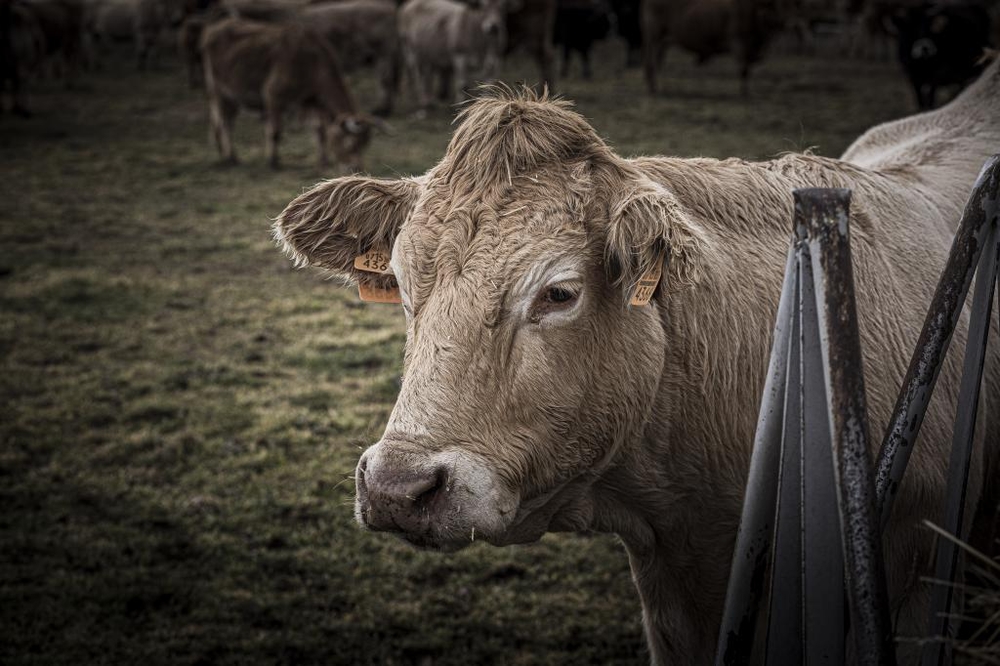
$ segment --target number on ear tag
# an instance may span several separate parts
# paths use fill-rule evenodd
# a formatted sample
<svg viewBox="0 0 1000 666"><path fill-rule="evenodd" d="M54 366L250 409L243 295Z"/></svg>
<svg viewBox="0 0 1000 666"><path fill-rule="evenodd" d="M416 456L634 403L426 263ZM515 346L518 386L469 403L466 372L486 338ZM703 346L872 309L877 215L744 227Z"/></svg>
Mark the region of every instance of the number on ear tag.
<svg viewBox="0 0 1000 666"><path fill-rule="evenodd" d="M354 268L360 271L384 274L393 274L389 264L391 257L390 253L379 250L370 250L364 254L357 256L354 261Z"/></svg>
<svg viewBox="0 0 1000 666"><path fill-rule="evenodd" d="M634 289L630 302L634 306L647 306L655 292L661 278L663 263L663 253L661 252L657 259L647 272L641 276Z"/></svg>

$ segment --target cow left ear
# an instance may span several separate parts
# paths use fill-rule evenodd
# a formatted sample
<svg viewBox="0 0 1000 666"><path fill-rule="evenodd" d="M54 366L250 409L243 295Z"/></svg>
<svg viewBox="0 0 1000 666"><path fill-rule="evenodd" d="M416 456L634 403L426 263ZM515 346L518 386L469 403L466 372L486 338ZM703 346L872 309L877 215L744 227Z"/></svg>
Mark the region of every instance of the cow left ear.
<svg viewBox="0 0 1000 666"><path fill-rule="evenodd" d="M639 304L643 286L649 287L650 278L657 275L657 263L661 264L659 278L652 286L653 293L662 293L687 287L697 282L702 255L707 244L703 233L674 195L661 185L643 177L636 185L612 202L606 239L605 260L610 279L622 289L625 303Z"/></svg>
<svg viewBox="0 0 1000 666"><path fill-rule="evenodd" d="M386 180L354 176L347 176L320 183L291 201L273 224L274 238L300 266L316 266L327 269L348 282L358 281L368 277L365 271L356 269L355 258L374 251L389 255L400 228L412 211L421 190L420 179L410 178Z"/></svg>

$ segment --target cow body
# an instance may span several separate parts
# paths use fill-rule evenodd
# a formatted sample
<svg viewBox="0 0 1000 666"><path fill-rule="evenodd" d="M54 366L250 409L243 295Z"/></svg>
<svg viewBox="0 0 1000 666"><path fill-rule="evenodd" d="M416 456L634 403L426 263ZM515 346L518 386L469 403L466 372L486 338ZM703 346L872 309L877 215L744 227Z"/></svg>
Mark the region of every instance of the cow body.
<svg viewBox="0 0 1000 666"><path fill-rule="evenodd" d="M574 52L580 55L583 77L589 80L592 76L590 53L594 43L607 37L611 27L611 16L609 6L598 0L560 0L556 18L554 43L561 45L563 49L563 62L561 76L568 76L571 56Z"/></svg>
<svg viewBox="0 0 1000 666"><path fill-rule="evenodd" d="M28 0L20 4L32 15L37 31L41 34L43 47L41 55L52 67L55 71L64 76L68 84L72 82L77 74L80 64L86 59L87 51L84 30L85 7L80 0Z"/></svg>
<svg viewBox="0 0 1000 666"><path fill-rule="evenodd" d="M897 35L899 60L914 90L919 109L934 108L937 88L941 86L968 84L981 70L980 62L984 51L990 44L990 15L980 4L958 3L950 5L924 5L909 8L894 18Z"/></svg>
<svg viewBox="0 0 1000 666"><path fill-rule="evenodd" d="M626 43L626 67L637 67L641 62L642 29L640 20L641 12L639 0L610 0L611 9L615 17L616 30L618 35Z"/></svg>
<svg viewBox="0 0 1000 666"><path fill-rule="evenodd" d="M434 75L451 76L454 86L454 101L461 102L466 88L474 78L490 81L496 77L506 42L506 29L501 0L487 0L481 8L473 8L455 0L408 0L399 10L399 29L404 57L420 109L426 109L430 102L430 88Z"/></svg>
<svg viewBox="0 0 1000 666"><path fill-rule="evenodd" d="M361 155L370 138L371 123L358 110L340 72L333 51L320 35L297 24L269 24L230 17L205 29L201 44L212 128L221 155L228 161L236 161L230 135L233 121L240 107L263 110L266 121L267 154L272 167L278 164L277 145L280 137L282 113L290 107L299 107L315 116L319 159L321 167L327 164L327 137L339 163L354 170L361 169Z"/></svg>
<svg viewBox="0 0 1000 666"><path fill-rule="evenodd" d="M720 54L733 53L738 63L742 88L745 93L751 66L759 61L768 42L780 25L776 6L770 1L750 0L648 0L642 4L642 40L644 73L649 92L655 94L658 90L659 67L669 46L676 45L695 55L700 63Z"/></svg>
<svg viewBox="0 0 1000 666"><path fill-rule="evenodd" d="M17 0L0 0L0 96L6 91L9 95L11 112L24 118L30 115L26 97L26 84L31 75L38 70L45 57L46 49L45 36L33 12L24 3Z"/></svg>
<svg viewBox="0 0 1000 666"><path fill-rule="evenodd" d="M883 432L966 199L984 159L1000 145L1000 64L993 64L979 82L942 110L875 127L852 145L840 160L795 154L756 164L738 159L620 158L566 102L504 92L468 106L442 161L421 177L396 180L345 178L322 183L289 204L276 223L276 236L300 263L318 265L352 281L385 280L354 269L353 257L371 248L390 248L408 327L401 392L381 440L363 454L357 467L356 519L368 529L392 532L421 547L452 551L477 539L500 545L533 541L550 531L615 532L626 545L653 660L657 664L712 664L785 264L795 187L851 187L851 239L871 433ZM900 636L917 636L924 628L933 536L919 522L940 519L961 357L953 352L945 362L884 539L893 617ZM1000 473L1000 359L994 346L987 360L985 398L969 479L969 513L996 511ZM634 285L659 261L664 275L649 307L627 306ZM969 319L963 314L954 332L954 348L963 348Z"/></svg>
<svg viewBox="0 0 1000 666"><path fill-rule="evenodd" d="M540 78L538 82L540 87L546 87L553 92L556 84L555 69L555 55L553 39L557 8L557 0L511 0L507 7L507 54L517 51L525 51L538 65Z"/></svg>
<svg viewBox="0 0 1000 666"><path fill-rule="evenodd" d="M341 66L347 73L366 65L375 65L379 71L381 96L374 113L383 114L391 113L399 83L400 54L395 1L391 0L345 0L338 2L326 2L304 8L300 17L310 26L326 37L336 53Z"/></svg>

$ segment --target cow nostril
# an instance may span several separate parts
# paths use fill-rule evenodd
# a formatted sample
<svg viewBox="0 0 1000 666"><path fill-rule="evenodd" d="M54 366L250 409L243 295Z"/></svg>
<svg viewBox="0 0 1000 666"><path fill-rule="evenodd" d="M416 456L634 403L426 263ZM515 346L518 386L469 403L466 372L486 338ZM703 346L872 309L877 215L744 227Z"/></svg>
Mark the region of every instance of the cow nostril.
<svg viewBox="0 0 1000 666"><path fill-rule="evenodd" d="M431 503L446 486L447 482L447 471L443 468L438 468L431 474L409 488L406 494L407 498L416 505L421 506L426 506Z"/></svg>

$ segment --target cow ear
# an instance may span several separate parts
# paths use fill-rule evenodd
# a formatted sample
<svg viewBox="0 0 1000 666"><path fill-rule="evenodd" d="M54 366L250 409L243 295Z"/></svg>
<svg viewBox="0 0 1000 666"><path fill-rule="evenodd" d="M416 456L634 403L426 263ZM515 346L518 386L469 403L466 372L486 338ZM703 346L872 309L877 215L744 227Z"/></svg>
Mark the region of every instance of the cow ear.
<svg viewBox="0 0 1000 666"><path fill-rule="evenodd" d="M421 187L418 179L385 180L352 176L322 182L294 199L279 216L273 226L274 238L299 266L321 266L348 281L356 281L361 274L354 266L355 258L375 249L390 253L400 228L413 209Z"/></svg>
<svg viewBox="0 0 1000 666"><path fill-rule="evenodd" d="M658 282L652 285L653 293L666 293L690 286L697 282L703 254L707 245L705 235L672 193L646 178L642 178L634 188L628 188L611 206L605 249L605 261L611 281L622 289L625 302L637 303L636 296L641 293L640 287L657 274L657 263L661 264Z"/></svg>

